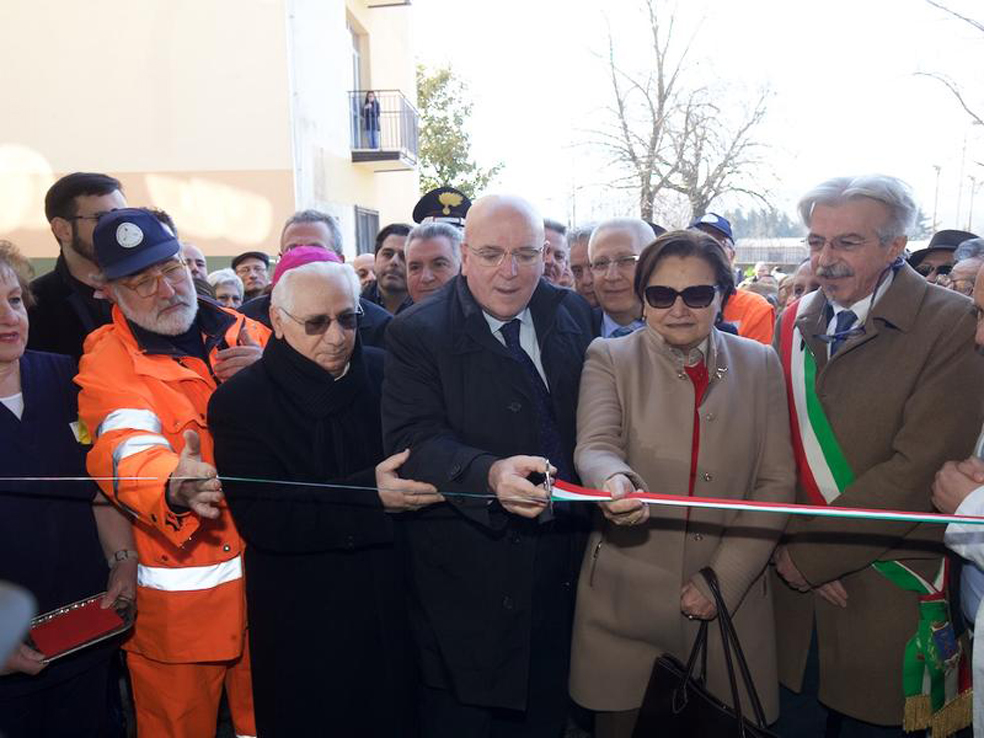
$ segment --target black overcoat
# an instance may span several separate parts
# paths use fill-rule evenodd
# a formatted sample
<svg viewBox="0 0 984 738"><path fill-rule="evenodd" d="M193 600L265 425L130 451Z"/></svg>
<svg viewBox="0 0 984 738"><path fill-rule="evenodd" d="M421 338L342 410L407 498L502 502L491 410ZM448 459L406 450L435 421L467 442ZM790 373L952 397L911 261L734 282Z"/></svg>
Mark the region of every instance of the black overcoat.
<svg viewBox="0 0 984 738"><path fill-rule="evenodd" d="M391 518L382 507L374 488L374 465L382 460L379 414L379 386L382 375L382 352L357 345L347 374L338 380L273 336L261 359L218 387L209 404L208 417L219 475L340 484L341 488L329 489L223 480L223 488L237 526L246 543L245 574L254 697L258 734L267 738L312 735L404 736L413 734L413 685L405 603L404 557L399 553Z"/></svg>
<svg viewBox="0 0 984 738"><path fill-rule="evenodd" d="M412 575L411 621L425 682L430 686L449 689L465 704L525 710L530 690L555 692L558 683L565 698L573 592L583 546L586 510L559 510L553 523L544 525L505 512L488 494L488 470L496 460L516 454L540 454L531 386L523 368L493 335L463 276L456 277L433 296L394 318L387 331L386 373L383 388L383 427L386 452L412 449L401 475L430 483L449 494L446 501L401 520L409 544ZM573 469L576 406L583 356L592 336L590 306L573 291L556 288L541 279L529 303L568 469ZM531 685L530 662L552 683Z"/></svg>

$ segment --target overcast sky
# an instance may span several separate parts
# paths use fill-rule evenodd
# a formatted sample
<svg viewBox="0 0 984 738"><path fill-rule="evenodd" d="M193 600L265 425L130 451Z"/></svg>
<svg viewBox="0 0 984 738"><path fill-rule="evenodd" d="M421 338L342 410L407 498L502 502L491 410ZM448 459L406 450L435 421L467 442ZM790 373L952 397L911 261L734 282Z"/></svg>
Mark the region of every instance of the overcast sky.
<svg viewBox="0 0 984 738"><path fill-rule="evenodd" d="M984 35L919 0L688 0L677 9L678 44L694 35L689 72L695 83L711 83L721 91L721 102L740 117L741 106L765 86L774 93L759 138L767 144L772 174L761 174L776 206L793 214L798 195L829 176L877 171L893 174L909 182L930 219L939 165L939 227L966 227L970 208L970 175L984 181L984 135L938 82L914 75L919 71L943 72L963 84L969 99L984 111ZM548 215L567 221L576 207L576 221L634 212L632 201L605 186L612 176L603 171L590 131L603 126L611 94L604 58L610 26L619 62L627 69L646 68L647 26L638 1L574 2L567 0L455 0L414 0L415 40L419 60L429 66L448 63L469 86L474 108L472 125L473 151L480 163L504 162L505 167L492 189L529 196ZM950 0L950 7L984 20L981 0ZM984 190L979 183L972 222L977 232L984 232ZM715 202L713 210L748 203Z"/></svg>

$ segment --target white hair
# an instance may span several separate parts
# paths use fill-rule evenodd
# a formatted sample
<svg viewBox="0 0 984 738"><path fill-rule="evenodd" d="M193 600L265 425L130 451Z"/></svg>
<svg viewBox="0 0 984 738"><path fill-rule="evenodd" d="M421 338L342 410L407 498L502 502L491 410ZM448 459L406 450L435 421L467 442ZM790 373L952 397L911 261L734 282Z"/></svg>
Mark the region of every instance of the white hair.
<svg viewBox="0 0 984 738"><path fill-rule="evenodd" d="M296 290L292 285L300 275L315 275L325 278L340 277L350 291L355 307L358 307L361 287L357 272L348 264L325 261L314 261L288 270L281 275L271 294L271 306L279 307L289 312L293 310L294 298Z"/></svg>
<svg viewBox="0 0 984 738"><path fill-rule="evenodd" d="M877 232L883 244L908 233L916 219L917 207L909 186L900 179L886 175L871 174L869 175L836 177L825 181L813 188L802 197L797 207L803 222L809 227L815 205L837 206L858 198L867 198L875 200L886 206L890 212L888 222Z"/></svg>
<svg viewBox="0 0 984 738"><path fill-rule="evenodd" d="M589 259L594 245L603 232L615 230L622 230L627 231L632 235L636 246L635 253L640 254L644 248L657 239L651 227L646 221L636 218L620 217L610 219L597 224L592 231L588 241L588 249Z"/></svg>
<svg viewBox="0 0 984 738"><path fill-rule="evenodd" d="M244 295L244 286L240 277L230 268L226 268L216 270L208 274L207 279L208 283L215 289L222 285L229 284L233 284L237 290L241 299Z"/></svg>

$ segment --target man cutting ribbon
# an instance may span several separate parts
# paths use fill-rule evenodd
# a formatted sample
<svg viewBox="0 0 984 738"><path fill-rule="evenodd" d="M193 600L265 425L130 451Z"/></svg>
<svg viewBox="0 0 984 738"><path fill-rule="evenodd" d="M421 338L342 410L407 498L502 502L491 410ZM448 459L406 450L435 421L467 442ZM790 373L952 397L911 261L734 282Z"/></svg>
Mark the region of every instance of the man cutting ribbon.
<svg viewBox="0 0 984 738"><path fill-rule="evenodd" d="M798 474L798 501L824 505L919 511L931 510L930 485L943 460L968 453L982 416L980 404L984 366L971 348L975 320L967 301L927 283L900 260L916 208L906 184L890 176L836 177L816 187L800 201L814 273L822 288L785 311L777 338L785 372ZM780 678L784 686L778 732L783 735L900 736L907 730L931 727L945 735L970 716L966 700L957 703L960 652L949 625L940 526L871 520L853 521L818 516L792 518L775 557L776 571L789 587L776 587L776 611Z"/></svg>

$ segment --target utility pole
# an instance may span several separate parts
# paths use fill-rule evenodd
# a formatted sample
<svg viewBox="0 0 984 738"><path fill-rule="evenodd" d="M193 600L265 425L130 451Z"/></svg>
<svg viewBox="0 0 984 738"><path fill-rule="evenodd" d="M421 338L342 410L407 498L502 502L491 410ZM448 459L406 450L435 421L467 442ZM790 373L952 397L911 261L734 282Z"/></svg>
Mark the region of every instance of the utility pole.
<svg viewBox="0 0 984 738"><path fill-rule="evenodd" d="M961 205L962 201L963 184L965 168L967 141L967 135L965 132L961 157L960 168L958 178L958 188L956 208L956 216L953 222L959 223Z"/></svg>
<svg viewBox="0 0 984 738"><path fill-rule="evenodd" d="M935 163L933 167L936 173L935 182L934 204L933 208L932 225L932 232L935 233L938 229L938 202L941 166Z"/></svg>
<svg viewBox="0 0 984 738"><path fill-rule="evenodd" d="M972 232L974 200L975 193L977 189L978 179L974 176L970 174L969 179L971 184L970 187L970 196L969 207L966 231Z"/></svg>

